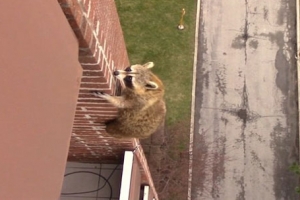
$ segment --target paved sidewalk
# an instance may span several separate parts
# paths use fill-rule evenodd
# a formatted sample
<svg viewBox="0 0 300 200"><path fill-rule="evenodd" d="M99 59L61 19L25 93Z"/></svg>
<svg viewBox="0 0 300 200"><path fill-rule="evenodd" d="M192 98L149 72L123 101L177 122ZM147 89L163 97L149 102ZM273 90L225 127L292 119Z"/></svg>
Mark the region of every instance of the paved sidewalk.
<svg viewBox="0 0 300 200"><path fill-rule="evenodd" d="M233 0L224 1L214 0L201 0L201 6L196 81L195 111L193 145L193 163L191 196L193 200L212 199L228 200L259 199L269 200L276 199L299 199L294 189L298 184L298 178L287 169L293 162L298 160L298 148L299 144L298 131L297 83L296 38L296 1L288 0L275 1L271 0L247 0L243 1Z"/></svg>

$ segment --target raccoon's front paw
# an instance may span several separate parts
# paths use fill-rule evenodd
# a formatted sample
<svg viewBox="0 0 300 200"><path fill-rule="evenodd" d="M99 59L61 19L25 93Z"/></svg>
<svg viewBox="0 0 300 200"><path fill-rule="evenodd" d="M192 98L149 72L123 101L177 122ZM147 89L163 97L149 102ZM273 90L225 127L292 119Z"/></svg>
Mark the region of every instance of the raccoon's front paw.
<svg viewBox="0 0 300 200"><path fill-rule="evenodd" d="M102 98L108 94L103 93L105 92L96 91L92 91L92 93L94 96Z"/></svg>

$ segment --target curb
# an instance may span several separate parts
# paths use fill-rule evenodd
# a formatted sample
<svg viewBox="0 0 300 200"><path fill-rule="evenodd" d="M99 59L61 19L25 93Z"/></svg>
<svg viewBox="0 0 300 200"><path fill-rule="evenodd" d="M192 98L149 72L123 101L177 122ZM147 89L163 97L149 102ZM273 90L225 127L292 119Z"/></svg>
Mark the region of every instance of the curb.
<svg viewBox="0 0 300 200"><path fill-rule="evenodd" d="M299 12L300 6L300 0L296 0L296 25L297 43L297 52L296 56L297 64L297 68L298 90L298 103L300 99L300 90L299 86L300 80L300 54L300 21L300 10ZM298 116L300 116L300 112L299 107L298 105ZM298 147L300 150L300 141L299 139ZM298 123L298 127L300 131L300 123ZM299 161L300 159L300 153L299 155Z"/></svg>
<svg viewBox="0 0 300 200"><path fill-rule="evenodd" d="M200 1L202 0L197 0L197 10L196 17L195 36L195 45L194 54L193 73L193 77L192 94L191 113L190 132L189 154L189 162L188 181L188 196L187 200L191 200L192 177L192 173L193 155L193 147L194 129L194 125L195 105L195 100L196 80L197 65L198 49L198 43L199 27L200 7Z"/></svg>

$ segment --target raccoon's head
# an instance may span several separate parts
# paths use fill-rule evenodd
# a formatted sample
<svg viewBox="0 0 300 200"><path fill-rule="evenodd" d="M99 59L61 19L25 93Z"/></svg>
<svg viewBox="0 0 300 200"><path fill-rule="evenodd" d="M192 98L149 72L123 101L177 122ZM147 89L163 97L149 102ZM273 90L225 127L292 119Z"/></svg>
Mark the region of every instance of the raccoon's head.
<svg viewBox="0 0 300 200"><path fill-rule="evenodd" d="M120 80L122 85L124 85L128 88L136 90L142 89L151 90L155 90L159 88L159 86L156 80L157 79L153 77L156 76L152 73L150 69L154 66L154 62L149 62L141 66L140 64L132 65L128 67L124 70L118 70L113 72L114 76Z"/></svg>

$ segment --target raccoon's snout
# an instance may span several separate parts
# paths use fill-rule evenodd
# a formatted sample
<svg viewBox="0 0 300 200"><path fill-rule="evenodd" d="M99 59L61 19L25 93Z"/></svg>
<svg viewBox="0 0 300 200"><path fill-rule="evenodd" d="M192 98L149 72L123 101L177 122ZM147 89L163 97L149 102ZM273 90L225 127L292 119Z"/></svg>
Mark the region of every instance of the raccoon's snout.
<svg viewBox="0 0 300 200"><path fill-rule="evenodd" d="M114 76L118 76L120 74L119 71L114 71L113 74Z"/></svg>

